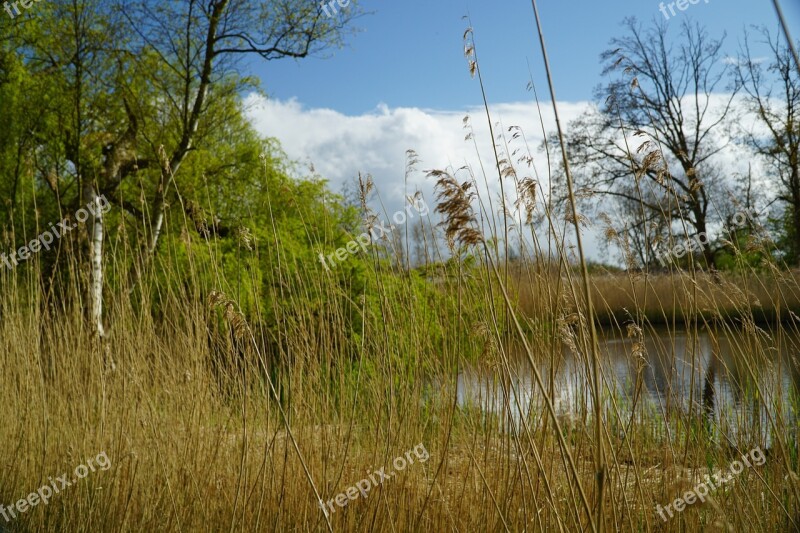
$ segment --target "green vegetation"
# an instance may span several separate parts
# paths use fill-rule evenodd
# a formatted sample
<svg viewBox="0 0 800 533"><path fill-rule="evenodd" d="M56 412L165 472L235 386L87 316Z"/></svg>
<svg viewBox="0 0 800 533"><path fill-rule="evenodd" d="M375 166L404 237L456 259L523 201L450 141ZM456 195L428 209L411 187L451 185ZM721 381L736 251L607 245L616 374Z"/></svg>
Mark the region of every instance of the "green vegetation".
<svg viewBox="0 0 800 533"><path fill-rule="evenodd" d="M681 146L616 153L611 174L625 201L625 223L606 232L630 268L612 273L577 256L564 230L580 227L567 163L573 162L578 184L597 180L597 150L570 151L594 126L613 138L615 125L586 123L552 145L568 150L550 192L509 154L497 153L497 176L461 177L460 171L432 170L440 226L430 212L410 242L395 234L327 270L317 257L344 246L376 220L367 203L373 184L361 179L356 203L331 192L325 180L288 161L276 140L258 138L243 114L241 95L257 84L238 72L235 56L246 53L268 59L298 57L341 44L360 9L352 2L341 18L327 18L316 1L282 0L253 6L239 2L91 2L40 3L31 24L13 25L0 16L0 189L3 250L17 249L63 218L74 223L77 208L104 196L114 205L15 269L0 269L1 505L10 506L48 481L104 451L112 464L5 524L0 531L259 531L266 530L473 531L704 530L769 531L798 529L798 438L797 415L797 368L785 369L793 387L788 401L762 380L783 341L797 332L800 310L794 265L800 204L790 202L766 240L750 227L657 273L648 252L714 224L707 216L702 154L694 161L681 156ZM694 336L706 329L715 341L735 332L741 339L734 373L741 381L741 410L730 414L743 428L729 439L708 412L714 394L656 408L642 400L648 363L644 338L661 322ZM767 452L767 461L664 524L655 511L758 444ZM431 456L327 516L318 505L422 442ZM629 362L636 370L630 398L602 370L594 322L607 324L607 335L633 339ZM509 400L493 412L469 398L460 403L459 377L465 368L481 368ZM634 92L603 113L618 118L627 136L647 130ZM477 220L495 220L492 193L479 191L482 178L499 180L518 208L484 231ZM577 361L578 393L565 412L554 375L570 354ZM768 150L769 139L749 139L783 174L789 147ZM752 93L756 66L742 62L738 90ZM470 69L482 82L470 31L465 32ZM776 322L770 335L757 326L765 318ZM785 49L776 46L776 62L783 64ZM666 72L648 72L656 84ZM784 79L799 83L791 68Z"/></svg>

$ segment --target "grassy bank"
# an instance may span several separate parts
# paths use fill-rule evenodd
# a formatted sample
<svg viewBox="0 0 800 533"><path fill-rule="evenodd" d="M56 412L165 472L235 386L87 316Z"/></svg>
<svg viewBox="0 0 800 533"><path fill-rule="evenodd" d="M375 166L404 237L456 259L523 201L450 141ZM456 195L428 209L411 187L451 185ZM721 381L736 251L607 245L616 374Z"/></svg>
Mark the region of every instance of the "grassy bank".
<svg viewBox="0 0 800 533"><path fill-rule="evenodd" d="M503 307L503 279L484 266L454 268L436 281L398 272L378 260L367 268L361 299L343 298L341 278L321 275L317 266L301 266L251 298L273 308L278 327L253 321L227 293L232 289L210 266L187 272L174 268L167 258L156 269L164 275L200 279L196 285L169 284L183 289L164 290L158 276L145 277L133 293L126 287L108 294L109 337L99 342L86 331L81 308L46 307L38 287L27 282L25 270L3 276L1 335L4 360L0 383L5 422L0 427L4 466L0 473L0 502L8 506L104 450L112 468L95 472L2 526L9 531L246 530L321 531L329 527L317 497L326 502L421 443L430 455L329 514L330 527L337 531L545 530L575 531L586 525L590 515L582 500L596 502L589 394L580 417L557 419L546 414L547 391L534 387L539 408L522 426L511 423L523 406L509 404L494 417L457 405L456 375L470 360L491 367L499 383L514 388L507 341L516 335L503 324L514 318L536 322L515 306ZM702 409L667 411L664 432L653 432L653 418L641 408L631 420L621 416L615 398L604 392L604 450L608 463L603 520L609 529L654 531L722 526L740 530L788 529L796 522L796 439L789 413L775 415L771 446L753 441L722 445L707 437ZM742 472L736 480L664 523L654 509L684 494L707 474L720 471L755 444L766 448L767 462ZM531 327L525 333L535 365L543 366L559 356L566 331ZM595 277L599 306L644 313L659 307L626 301L624 283ZM538 303L553 306L549 318L564 321L575 312L568 298L554 293ZM676 282L655 278L651 297L665 299ZM768 341L758 337L753 360L769 351ZM733 289L715 288L707 293L734 300ZM529 266L525 275L544 280ZM572 342L581 343L579 326Z"/></svg>

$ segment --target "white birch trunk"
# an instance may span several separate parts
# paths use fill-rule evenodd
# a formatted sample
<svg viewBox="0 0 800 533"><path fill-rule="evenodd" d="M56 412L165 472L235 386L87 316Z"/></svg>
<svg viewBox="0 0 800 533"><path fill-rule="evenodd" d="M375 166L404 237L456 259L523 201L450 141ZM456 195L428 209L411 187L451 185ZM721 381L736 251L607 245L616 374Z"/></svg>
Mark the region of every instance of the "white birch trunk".
<svg viewBox="0 0 800 533"><path fill-rule="evenodd" d="M103 234L104 230L103 217L107 204L103 205L105 200L98 196L93 186L88 184L83 198L88 201L85 207L89 212L88 225L90 258L89 295L89 302L90 320L95 334L102 338L105 334L103 324L103 267L102 263L103 253Z"/></svg>
<svg viewBox="0 0 800 533"><path fill-rule="evenodd" d="M163 225L165 214L165 181L162 182L156 194L156 198L154 204L154 217L152 235L147 251L146 261L148 261L154 257Z"/></svg>
<svg viewBox="0 0 800 533"><path fill-rule="evenodd" d="M156 249L163 224L164 216L164 209L163 205L159 205L156 213L156 217L154 223L152 236L150 244L148 248L148 253L147 257L149 261L155 254Z"/></svg>

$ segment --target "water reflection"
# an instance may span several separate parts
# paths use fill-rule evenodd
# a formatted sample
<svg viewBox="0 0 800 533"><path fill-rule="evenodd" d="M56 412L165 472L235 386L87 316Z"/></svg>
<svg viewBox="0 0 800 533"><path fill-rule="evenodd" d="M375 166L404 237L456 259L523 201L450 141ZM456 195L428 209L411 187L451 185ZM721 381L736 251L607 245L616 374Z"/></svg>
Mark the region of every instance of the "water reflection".
<svg viewBox="0 0 800 533"><path fill-rule="evenodd" d="M705 424L713 438L732 443L758 443L769 446L774 428L781 432L793 432L797 429L798 354L800 350L800 336L781 330L776 333L757 329L748 333L722 328L714 331L703 329L696 333L685 331L652 330L634 338L605 332L600 344L604 385L607 392L604 411L610 424L623 435L631 419L649 426L657 438L674 429L669 422L691 412ZM467 368L459 375L457 392L459 405L480 407L484 412L498 414L507 423L519 424L522 413L534 425L544 414L544 405L526 357L513 351L509 358L510 377L496 369ZM552 389L555 409L560 416L583 420L591 413L592 402L586 362L580 354L563 347L550 365L547 354L535 354L542 362L539 367L547 388Z"/></svg>

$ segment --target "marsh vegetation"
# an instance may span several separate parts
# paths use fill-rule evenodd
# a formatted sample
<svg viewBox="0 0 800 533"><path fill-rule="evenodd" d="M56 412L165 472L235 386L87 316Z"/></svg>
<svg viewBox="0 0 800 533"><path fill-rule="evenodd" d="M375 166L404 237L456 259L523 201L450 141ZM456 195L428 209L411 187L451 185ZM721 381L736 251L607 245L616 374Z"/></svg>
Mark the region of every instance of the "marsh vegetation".
<svg viewBox="0 0 800 533"><path fill-rule="evenodd" d="M520 125L492 132L493 167L421 170L415 151L409 149L404 183L421 174L434 185L433 198L405 187L408 206L424 200L431 209L358 249L347 245L388 219L369 175L362 175L350 195L335 195L322 178L289 161L276 140L259 138L246 119L240 97L253 83L239 74L238 53L269 59L299 57L340 43L360 9L355 1L333 18L314 2L286 0L259 7L229 1L122 4L98 0L90 4L37 4L38 18L22 27L0 19L0 55L0 99L0 153L2 248L17 249L85 203L108 197L110 210L76 223L76 230L14 268L0 268L0 451L0 503L12 505L48 480L103 451L113 465L0 527L9 531L660 531L673 530L786 531L800 529L798 418L800 331L800 135L796 119L800 81L784 42L765 32L774 53L768 69L751 60L746 46L737 64L721 60L720 44L698 27L686 26L681 35L690 44L672 55L662 26L644 30L632 22L604 58L611 79L594 111L538 147L530 146ZM730 126L736 106L759 110L769 132L742 134L737 140L763 162L764 173L728 179L713 157L715 130ZM657 512L756 447L765 455L729 482L665 521ZM330 514L319 506L421 444L428 455ZM617 266L589 263L576 240L591 218L603 231ZM464 33L467 67L479 83L489 123L494 124L470 28ZM661 265L656 254L703 231L707 245ZM754 213L776 201L782 208L733 228L726 216L742 208ZM761 178L778 184L773 197L752 193ZM345 249L333 269L318 258ZM547 157L547 176L532 162ZM731 94L717 98L727 79Z"/></svg>

